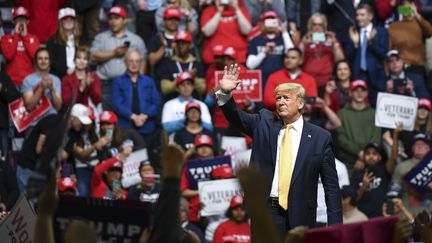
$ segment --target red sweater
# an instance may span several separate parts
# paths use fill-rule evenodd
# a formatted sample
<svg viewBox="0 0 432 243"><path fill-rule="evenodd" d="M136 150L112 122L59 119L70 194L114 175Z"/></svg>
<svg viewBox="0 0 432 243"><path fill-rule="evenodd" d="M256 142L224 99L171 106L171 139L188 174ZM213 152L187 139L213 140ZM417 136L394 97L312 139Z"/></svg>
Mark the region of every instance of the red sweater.
<svg viewBox="0 0 432 243"><path fill-rule="evenodd" d="M215 232L213 240L213 243L223 243L227 242L234 243L247 243L251 242L251 236L250 225L246 222L239 225L235 223L231 220L227 220L219 225Z"/></svg>
<svg viewBox="0 0 432 243"><path fill-rule="evenodd" d="M88 98L91 98L93 104L98 105L101 101L101 82L99 76L95 72L87 73L92 76L93 80L90 86L86 87L83 92L79 92L80 83L81 81L77 78L75 73L68 75L64 76L62 80L62 91L63 106L68 106L71 102L73 97L73 92L74 86L77 90L77 94L76 103L80 103L88 106Z"/></svg>
<svg viewBox="0 0 432 243"><path fill-rule="evenodd" d="M56 31L58 22L58 13L59 9L65 5L67 1L65 0L13 0L17 6L22 6L26 8L29 12L30 17L30 21L28 27L29 33L35 34L39 39L43 43L47 42L48 38L53 35Z"/></svg>
<svg viewBox="0 0 432 243"><path fill-rule="evenodd" d="M34 56L40 44L37 36L29 34L23 37L18 34L6 34L1 40L1 49L4 56L7 62L6 67L6 72L17 87L21 86L25 77L30 74L34 72L34 66L33 64Z"/></svg>
<svg viewBox="0 0 432 243"><path fill-rule="evenodd" d="M295 79L293 81L288 73L287 69L283 68L269 76L264 91L264 98L263 102L265 107L274 112L276 107L274 91L276 87L280 84L285 83L292 82L301 84L305 90L306 96L314 97L318 96L317 85L315 79L310 75L302 71L300 75Z"/></svg>
<svg viewBox="0 0 432 243"><path fill-rule="evenodd" d="M236 50L237 54L237 58L236 58L239 63L246 63L247 46L248 44L247 40L247 36L243 35L240 31L238 26L237 19L234 8L230 8L224 10L220 21L215 32L214 32L212 36L205 38L202 50L202 57L203 63L210 64L208 63L213 63L213 55L212 48L216 45L222 45L226 47L231 46ZM216 14L217 10L215 6L209 6L203 10L200 21L200 26L205 26L206 23ZM251 22L250 17L248 12L245 7L240 7L242 12L249 22Z"/></svg>
<svg viewBox="0 0 432 243"><path fill-rule="evenodd" d="M91 181L91 187L92 197L99 198L104 198L106 194L108 187L104 180L103 179L103 174L109 169L113 166L113 164L117 162L117 158L115 156L104 161L100 164L95 167L93 173L93 175ZM123 193L125 200L127 197L127 191L122 189L121 190L122 195Z"/></svg>

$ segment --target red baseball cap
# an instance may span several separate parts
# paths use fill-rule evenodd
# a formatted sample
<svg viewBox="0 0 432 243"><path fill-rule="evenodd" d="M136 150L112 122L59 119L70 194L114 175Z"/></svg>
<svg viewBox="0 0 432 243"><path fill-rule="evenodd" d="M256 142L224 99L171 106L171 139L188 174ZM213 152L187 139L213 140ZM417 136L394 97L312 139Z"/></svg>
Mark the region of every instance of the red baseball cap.
<svg viewBox="0 0 432 243"><path fill-rule="evenodd" d="M238 206L242 206L243 204L243 197L240 195L237 195L233 196L230 202L230 206L229 207L230 209L234 208Z"/></svg>
<svg viewBox="0 0 432 243"><path fill-rule="evenodd" d="M14 20L18 17L24 17L29 18L29 14L28 10L24 7L22 6L18 6L20 7L15 8L12 10L13 14L13 20Z"/></svg>
<svg viewBox="0 0 432 243"><path fill-rule="evenodd" d="M117 161L108 169L111 170L116 170L123 171L123 166L122 162L118 161Z"/></svg>
<svg viewBox="0 0 432 243"><path fill-rule="evenodd" d="M225 164L212 170L211 175L213 179L227 179L232 178L234 177L232 167L226 164Z"/></svg>
<svg viewBox="0 0 432 243"><path fill-rule="evenodd" d="M77 180L74 178L68 177L58 178L58 190L59 192L63 192L68 190L72 190L77 191Z"/></svg>
<svg viewBox="0 0 432 243"><path fill-rule="evenodd" d="M166 19L171 19L173 18L178 19L180 20L182 16L181 10L179 8L175 7L168 7L164 9L163 18Z"/></svg>
<svg viewBox="0 0 432 243"><path fill-rule="evenodd" d="M181 41L192 42L192 36L190 32L183 30L179 30L181 31L176 32L174 39L176 41Z"/></svg>
<svg viewBox="0 0 432 243"><path fill-rule="evenodd" d="M186 112L190 110L191 109L198 109L196 110L201 111L201 107L199 103L194 101L193 101L191 102L190 102L186 105L185 110Z"/></svg>
<svg viewBox="0 0 432 243"><path fill-rule="evenodd" d="M104 111L100 114L99 118L100 122L109 123L117 123L118 119L115 113L110 111Z"/></svg>
<svg viewBox="0 0 432 243"><path fill-rule="evenodd" d="M211 137L207 135L203 134L199 135L198 134L195 138L195 143L194 141L195 147L205 146L203 145L212 146L213 146L213 141Z"/></svg>
<svg viewBox="0 0 432 243"><path fill-rule="evenodd" d="M109 10L109 14L108 15L114 14L124 18L127 18L127 14L126 10L122 7L118 5L115 6L114 6Z"/></svg>
<svg viewBox="0 0 432 243"><path fill-rule="evenodd" d="M230 47L226 47L224 50L224 55L227 56L228 56L233 59L236 59L236 52L234 48L229 46Z"/></svg>
<svg viewBox="0 0 432 243"><path fill-rule="evenodd" d="M368 87L366 82L363 80L355 80L351 83L350 88L351 91L356 89L357 88L361 87L362 88L366 90L367 90Z"/></svg>
<svg viewBox="0 0 432 243"><path fill-rule="evenodd" d="M268 11L265 11L261 16L260 20L262 21L268 18L276 18L277 20L278 16L277 13L275 11L271 11L272 10Z"/></svg>
<svg viewBox="0 0 432 243"><path fill-rule="evenodd" d="M431 103L429 99L424 98L420 98L418 101L418 108L425 108L429 110L431 109Z"/></svg>
<svg viewBox="0 0 432 243"><path fill-rule="evenodd" d="M182 83L187 80L189 80L193 82L193 80L192 75L188 72L183 72L179 74L176 79L176 85L180 85Z"/></svg>
<svg viewBox="0 0 432 243"><path fill-rule="evenodd" d="M224 54L224 46L220 45L216 45L212 48L213 56L223 56Z"/></svg>

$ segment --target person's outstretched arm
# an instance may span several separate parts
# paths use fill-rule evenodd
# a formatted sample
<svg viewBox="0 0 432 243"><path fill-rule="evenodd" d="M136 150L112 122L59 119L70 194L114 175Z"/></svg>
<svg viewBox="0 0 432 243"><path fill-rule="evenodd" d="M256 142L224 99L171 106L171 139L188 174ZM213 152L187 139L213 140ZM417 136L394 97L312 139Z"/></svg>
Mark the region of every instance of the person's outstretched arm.
<svg viewBox="0 0 432 243"><path fill-rule="evenodd" d="M52 175L51 180L45 187L45 188L40 195L38 200L37 213L34 236L34 243L55 243L54 231L53 224L53 216L57 206L58 200L58 195L56 195L56 179L54 175Z"/></svg>
<svg viewBox="0 0 432 243"><path fill-rule="evenodd" d="M164 145L161 158L161 166L162 164L164 178L155 211L153 228L148 242L151 243L163 242L170 243L179 243L181 238L180 213L180 199L181 195L180 188L180 172L184 162L184 153L181 148L176 145Z"/></svg>

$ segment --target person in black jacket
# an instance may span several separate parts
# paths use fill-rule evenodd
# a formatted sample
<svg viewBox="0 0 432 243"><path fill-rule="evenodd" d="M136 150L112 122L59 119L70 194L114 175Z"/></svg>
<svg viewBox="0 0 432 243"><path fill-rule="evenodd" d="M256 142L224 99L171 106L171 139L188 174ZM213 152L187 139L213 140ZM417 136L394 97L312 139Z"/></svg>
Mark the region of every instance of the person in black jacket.
<svg viewBox="0 0 432 243"><path fill-rule="evenodd" d="M20 95L12 81L9 77L5 72L0 72L0 149L1 153L0 154L0 159L3 155L3 158L7 159L9 148L9 140L8 133L10 124L9 119L8 104L20 97Z"/></svg>
<svg viewBox="0 0 432 243"><path fill-rule="evenodd" d="M0 212L5 212L10 210L14 205L19 196L19 190L16 177L11 166L7 163L1 160L0 161Z"/></svg>
<svg viewBox="0 0 432 243"><path fill-rule="evenodd" d="M78 24L76 20L76 14L74 9L70 8L64 8L59 10L59 23L55 35L50 37L47 43L47 48L49 52L51 59L51 72L60 78L60 79L67 74L72 74L75 68L74 60L76 47L79 45L80 33Z"/></svg>

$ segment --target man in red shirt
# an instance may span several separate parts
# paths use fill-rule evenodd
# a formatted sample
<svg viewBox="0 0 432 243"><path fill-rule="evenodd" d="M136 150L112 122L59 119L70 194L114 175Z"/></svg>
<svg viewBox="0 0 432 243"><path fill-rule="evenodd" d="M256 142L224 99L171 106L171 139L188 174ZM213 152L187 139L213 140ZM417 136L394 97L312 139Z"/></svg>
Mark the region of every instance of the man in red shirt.
<svg viewBox="0 0 432 243"><path fill-rule="evenodd" d="M292 82L301 84L304 87L307 97L314 97L318 96L317 85L314 77L301 70L300 66L302 62L302 54L301 50L295 47L288 49L286 54L284 58L284 68L270 75L265 86L264 93L264 98L263 102L265 107L270 110L275 111L275 106L274 91L279 84Z"/></svg>
<svg viewBox="0 0 432 243"><path fill-rule="evenodd" d="M23 7L19 7L13 10L14 31L10 34L6 34L1 40L1 50L7 62L6 67L6 72L17 87L21 87L24 77L34 72L35 69L33 65L34 56L39 46L39 40L37 36L29 33L28 31L29 17L29 13L27 9Z"/></svg>
<svg viewBox="0 0 432 243"><path fill-rule="evenodd" d="M250 226L248 222L248 217L245 210L243 206L243 197L240 195L234 195L231 200L229 209L227 211L226 216L230 219L220 224L216 230L213 240L213 243L222 243L226 242L239 243L247 243L251 242L251 235Z"/></svg>

